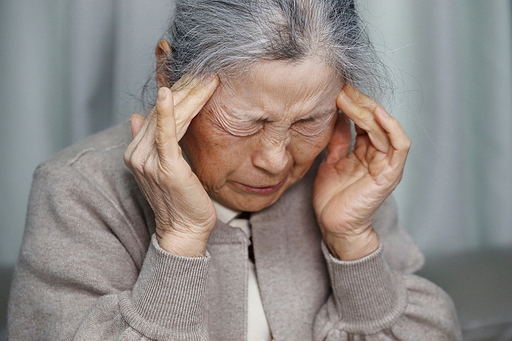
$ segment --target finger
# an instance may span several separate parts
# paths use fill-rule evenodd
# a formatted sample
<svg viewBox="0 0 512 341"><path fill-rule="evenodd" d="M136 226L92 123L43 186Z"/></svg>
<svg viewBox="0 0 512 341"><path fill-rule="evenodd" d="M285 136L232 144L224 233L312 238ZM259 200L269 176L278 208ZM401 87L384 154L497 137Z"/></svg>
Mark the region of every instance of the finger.
<svg viewBox="0 0 512 341"><path fill-rule="evenodd" d="M348 118L343 114L339 114L337 119L335 125L331 139L328 145L328 150L326 160L327 163L335 163L345 156L350 146L351 140L350 122Z"/></svg>
<svg viewBox="0 0 512 341"><path fill-rule="evenodd" d="M148 183L158 183L162 180L159 176L159 165L161 165L159 151L154 147L147 153L145 161L143 165L143 178L145 178Z"/></svg>
<svg viewBox="0 0 512 341"><path fill-rule="evenodd" d="M192 88L187 88L177 91L171 90L173 95L173 101L175 106L179 104L182 100L188 96L192 90Z"/></svg>
<svg viewBox="0 0 512 341"><path fill-rule="evenodd" d="M354 147L353 152L356 157L365 167L366 169L368 166L368 160L367 158L369 153L368 152L370 148L372 145L368 135L366 134L361 134L356 137L356 139Z"/></svg>
<svg viewBox="0 0 512 341"><path fill-rule="evenodd" d="M157 123L157 114L158 116L156 105L146 119L143 126L136 137L136 139L139 138L139 145L153 145L155 140L155 134Z"/></svg>
<svg viewBox="0 0 512 341"><path fill-rule="evenodd" d="M150 113L144 120L142 127L139 130L133 140L130 144L134 148L136 147L146 134L148 128L152 121L154 121L156 113L156 109L154 108L153 108ZM132 129L132 135L133 133L133 127Z"/></svg>
<svg viewBox="0 0 512 341"><path fill-rule="evenodd" d="M354 99L356 103L357 103L363 108L368 110L375 115L376 108L380 108L384 109L384 107L378 102L374 100L349 83L346 83L343 88L343 89L350 99ZM386 140L388 148L389 148L390 143ZM356 132L358 129L357 124L356 126Z"/></svg>
<svg viewBox="0 0 512 341"><path fill-rule="evenodd" d="M172 163L172 159L178 156L179 151L178 148L178 141L176 137L176 129L174 112L175 111L172 92L167 87L161 87L158 91L157 101L156 102L157 122L155 135L155 139L159 155L163 165L167 163Z"/></svg>
<svg viewBox="0 0 512 341"><path fill-rule="evenodd" d="M131 129L132 133L132 137L135 138L135 137L141 129L144 123L145 119L143 116L137 113L132 115L131 114L130 121Z"/></svg>
<svg viewBox="0 0 512 341"><path fill-rule="evenodd" d="M380 125L375 118L373 111L368 110L374 105L361 96L355 97L360 101L362 97L365 103L361 104L353 100L343 89L338 96L336 101L338 106L356 125L358 127L364 130L368 135L373 145L380 151L387 153L390 143L387 133ZM375 106L376 108L381 106Z"/></svg>
<svg viewBox="0 0 512 341"><path fill-rule="evenodd" d="M380 124L386 131L389 137L390 142L393 149L392 151L391 164L400 164L404 162L406 158L409 151L411 145L411 141L398 121L390 115L382 108L376 108L375 115Z"/></svg>
<svg viewBox="0 0 512 341"><path fill-rule="evenodd" d="M194 87L198 85L200 86L201 85L201 81L196 79L191 80L188 76L184 76L186 77L183 77L171 87L171 90L173 94L173 98L174 104L175 106L179 104L191 91ZM189 83L188 87L187 83ZM189 84L191 83L192 85ZM181 89L179 90L176 89Z"/></svg>
<svg viewBox="0 0 512 341"><path fill-rule="evenodd" d="M147 132L148 128L153 121L154 123L155 113L155 109L153 109L146 119L145 118L141 128L137 131L135 136L131 142L126 149L124 155L124 159L125 163L129 168L133 170L136 166L133 166L133 154L137 149L143 138L147 136L146 132ZM133 114L130 121L132 133L132 137L137 127L133 124L138 125L138 123L132 122ZM139 120L138 116L135 120Z"/></svg>
<svg viewBox="0 0 512 341"><path fill-rule="evenodd" d="M373 113L376 107L383 107L382 105L368 96L352 85L347 82L343 87L343 89L348 96L362 107L368 110Z"/></svg>
<svg viewBox="0 0 512 341"><path fill-rule="evenodd" d="M188 96L183 99L180 103L175 106L175 117L176 131L178 142L182 138L192 120L199 112L213 94L219 83L218 76L213 76L199 84L199 85L191 90Z"/></svg>
<svg viewBox="0 0 512 341"><path fill-rule="evenodd" d="M183 76L183 77L178 80L178 81L174 83L170 89L173 93L178 91L177 89L183 88L187 88L186 84L191 82L191 80L189 76ZM190 88L192 87L187 87Z"/></svg>
<svg viewBox="0 0 512 341"><path fill-rule="evenodd" d="M156 109L145 120L145 124L141 129L132 143L133 144L139 141L133 148L131 155L125 155L125 163L127 162L128 167L144 175L144 166L148 157L148 156L155 147L155 134L157 122L156 113Z"/></svg>

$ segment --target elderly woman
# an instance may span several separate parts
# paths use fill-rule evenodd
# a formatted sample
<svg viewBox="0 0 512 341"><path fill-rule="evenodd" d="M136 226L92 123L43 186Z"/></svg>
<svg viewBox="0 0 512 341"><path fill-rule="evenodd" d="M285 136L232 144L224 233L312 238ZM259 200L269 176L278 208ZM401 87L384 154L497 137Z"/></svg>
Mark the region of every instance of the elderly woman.
<svg viewBox="0 0 512 341"><path fill-rule="evenodd" d="M376 102L359 91L357 86L378 87L375 68L378 64L363 31L352 0L261 0L257 1L179 0L167 40L161 40L156 49L158 90L156 104L147 118L133 114L130 125L115 127L65 151L37 168L29 206L27 226L10 302L10 336L12 340L437 340L461 339L451 300L434 284L411 274L421 266L422 256L398 221L394 202L389 197L401 178L410 143L399 123ZM357 135L352 149L350 121L354 122Z"/></svg>

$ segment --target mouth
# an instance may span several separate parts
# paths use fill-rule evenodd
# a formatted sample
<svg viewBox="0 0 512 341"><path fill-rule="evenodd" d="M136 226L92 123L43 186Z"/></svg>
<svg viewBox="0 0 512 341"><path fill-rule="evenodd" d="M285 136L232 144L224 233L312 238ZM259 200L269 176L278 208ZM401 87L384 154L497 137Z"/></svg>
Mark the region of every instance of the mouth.
<svg viewBox="0 0 512 341"><path fill-rule="evenodd" d="M287 175L285 178L278 183L274 185L257 187L254 186L250 186L242 183L238 183L245 191L257 194L270 194L275 192L279 190L285 183L287 179Z"/></svg>

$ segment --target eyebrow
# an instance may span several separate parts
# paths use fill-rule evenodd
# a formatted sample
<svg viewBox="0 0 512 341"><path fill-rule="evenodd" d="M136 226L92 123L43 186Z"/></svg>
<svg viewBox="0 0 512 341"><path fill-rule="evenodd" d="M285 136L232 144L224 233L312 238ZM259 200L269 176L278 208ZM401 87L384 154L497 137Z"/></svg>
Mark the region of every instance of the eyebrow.
<svg viewBox="0 0 512 341"><path fill-rule="evenodd" d="M243 110L236 110L230 109L228 112L233 115L240 117L242 119L253 121L260 121L269 119L264 113L260 114L254 115L254 112ZM324 109L320 111L316 112L312 114L308 113L303 117L302 117L297 120L314 120L326 116L331 115L337 112L337 108L332 110L328 109Z"/></svg>
<svg viewBox="0 0 512 341"><path fill-rule="evenodd" d="M264 114L262 115L258 114L256 118L254 115L254 111L240 110L230 108L225 111L229 114L249 121L256 121L264 119Z"/></svg>
<svg viewBox="0 0 512 341"><path fill-rule="evenodd" d="M302 118L302 119L311 120L334 114L338 110L334 110L326 109L328 110L323 110L311 115L309 114Z"/></svg>

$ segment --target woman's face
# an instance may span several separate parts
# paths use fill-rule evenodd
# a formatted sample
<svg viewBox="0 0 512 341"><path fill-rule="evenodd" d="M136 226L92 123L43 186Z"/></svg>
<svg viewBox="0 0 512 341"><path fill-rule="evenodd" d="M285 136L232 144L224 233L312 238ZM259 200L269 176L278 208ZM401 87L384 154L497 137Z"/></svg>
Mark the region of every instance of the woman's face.
<svg viewBox="0 0 512 341"><path fill-rule="evenodd" d="M285 190L300 180L308 170L316 157L326 146L330 140L338 111L335 101L343 84L330 66L312 59L298 64L288 64L278 61L261 63L242 76L221 80L221 84L207 104L191 123L187 132L180 143L194 171L211 197L230 209L246 211L258 211L273 204Z"/></svg>

